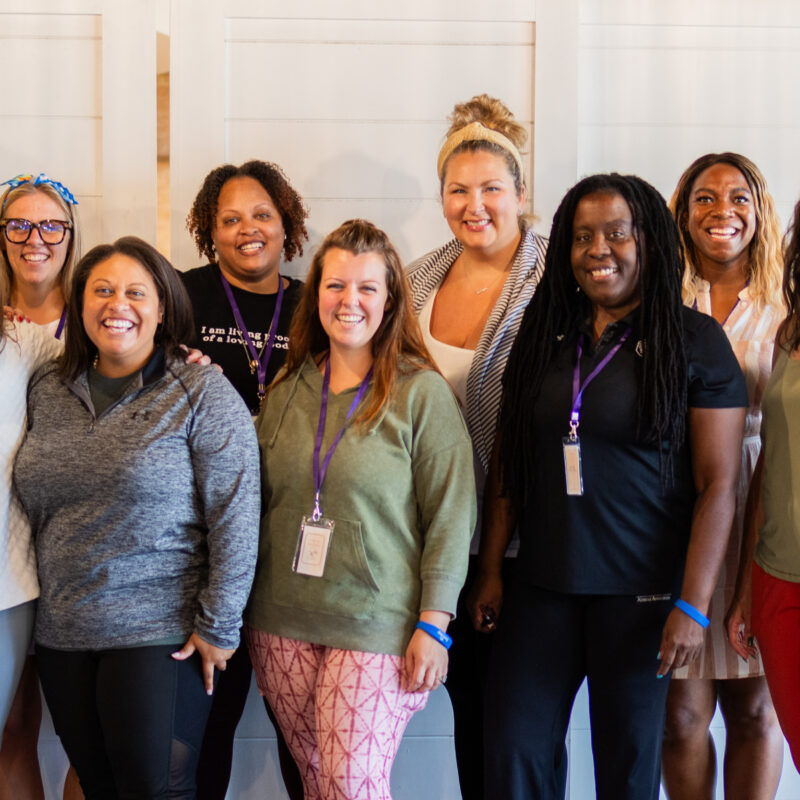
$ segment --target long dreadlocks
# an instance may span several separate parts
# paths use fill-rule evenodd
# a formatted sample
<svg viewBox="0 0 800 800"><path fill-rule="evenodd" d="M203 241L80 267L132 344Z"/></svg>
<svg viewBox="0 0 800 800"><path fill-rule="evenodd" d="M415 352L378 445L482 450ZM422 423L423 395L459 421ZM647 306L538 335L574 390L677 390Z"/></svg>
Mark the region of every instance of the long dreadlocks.
<svg viewBox="0 0 800 800"><path fill-rule="evenodd" d="M638 399L637 430L642 438L659 446L662 486L672 478L673 455L684 442L687 407L687 366L681 317L681 283L684 262L683 251L676 226L663 198L654 187L640 178L613 173L590 176L580 181L565 195L554 217L543 279L525 313L503 379L504 390L500 416L500 460L504 489L518 513L523 509L534 474L535 455L532 411L544 378L563 343L576 341L581 324L591 317L591 303L578 286L571 267L574 216L580 200L591 193L618 194L625 200L631 211L640 269L640 324L645 346L638 368Z"/></svg>

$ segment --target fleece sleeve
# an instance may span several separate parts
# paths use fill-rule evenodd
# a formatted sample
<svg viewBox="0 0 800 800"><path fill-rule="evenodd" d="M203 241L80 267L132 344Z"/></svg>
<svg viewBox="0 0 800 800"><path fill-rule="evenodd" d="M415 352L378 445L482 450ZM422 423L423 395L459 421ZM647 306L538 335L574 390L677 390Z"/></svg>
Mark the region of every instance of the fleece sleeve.
<svg viewBox="0 0 800 800"><path fill-rule="evenodd" d="M260 502L260 464L255 429L246 406L230 383L210 367L195 405L190 436L195 485L204 512L207 531L208 563L208 581L199 594L200 609L195 620L195 630L201 638L218 647L233 648L238 647L242 613L252 585L257 555Z"/></svg>
<svg viewBox="0 0 800 800"><path fill-rule="evenodd" d="M459 408L450 388L438 373L421 373L416 383L421 384L413 397L414 435L413 472L418 511L424 539L420 570L422 587L420 610L439 610L455 615L456 601L466 576L469 548L476 520L476 498L472 446Z"/></svg>

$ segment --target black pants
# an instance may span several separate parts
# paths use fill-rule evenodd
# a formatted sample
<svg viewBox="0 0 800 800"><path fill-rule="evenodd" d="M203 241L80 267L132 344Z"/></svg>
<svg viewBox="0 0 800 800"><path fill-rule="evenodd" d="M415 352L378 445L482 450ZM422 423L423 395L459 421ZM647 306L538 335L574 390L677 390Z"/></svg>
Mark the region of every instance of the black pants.
<svg viewBox="0 0 800 800"><path fill-rule="evenodd" d="M45 697L53 718L54 725L71 763L76 769L86 800L173 798L193 798L195 794L195 773L198 755L211 702L204 689L200 657L196 654L182 663L169 657L179 646L167 645L96 651L65 651L36 646L37 665Z"/></svg>
<svg viewBox="0 0 800 800"><path fill-rule="evenodd" d="M251 682L252 668L246 644L242 641L241 645L227 664L226 670L219 675L202 745L197 771L197 800L225 800L230 779L235 732L244 710ZM282 775L290 800L303 800L303 789L299 771L289 751L279 727L265 699L267 712L275 728L277 738L279 761Z"/></svg>
<svg viewBox="0 0 800 800"><path fill-rule="evenodd" d="M486 795L507 800L560 800L564 797L566 776L566 732L575 696L585 676L588 681L597 800L657 800L659 791L660 756L669 678L657 679L658 655L663 626L671 609L671 601L637 602L635 597L566 595L516 583L511 585L503 609L491 659L485 709Z"/></svg>
<svg viewBox="0 0 800 800"><path fill-rule="evenodd" d="M477 556L470 556L469 568L465 585L458 600L457 615L448 629L454 641L449 654L448 679L445 684L453 706L455 751L460 787L463 800L482 800L484 796L483 711L484 697L494 634L479 633L475 630L465 601L477 568ZM506 559L504 566L504 580L508 577L508 564L512 559Z"/></svg>

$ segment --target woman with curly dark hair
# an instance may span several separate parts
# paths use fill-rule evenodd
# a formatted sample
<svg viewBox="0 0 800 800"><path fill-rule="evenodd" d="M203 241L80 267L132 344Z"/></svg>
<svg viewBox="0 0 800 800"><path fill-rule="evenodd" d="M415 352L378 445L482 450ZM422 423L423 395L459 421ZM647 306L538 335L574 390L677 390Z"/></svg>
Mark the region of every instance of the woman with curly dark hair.
<svg viewBox="0 0 800 800"><path fill-rule="evenodd" d="M499 621L486 698L486 785L492 796L515 800L564 797L565 736L573 700L584 678L588 679L597 797L633 800L657 799L668 672L694 659L702 646L707 609L733 518L746 395L742 373L719 323L681 304L683 254L676 227L664 200L650 184L635 176L612 174L587 177L568 192L555 215L541 283L526 311L505 372L498 435L487 484L476 598L472 610L474 625L482 625L489 607ZM503 586L501 567L507 541L516 526L521 544L513 579Z"/></svg>
<svg viewBox="0 0 800 800"><path fill-rule="evenodd" d="M277 165L254 159L239 166L221 165L207 174L188 215L187 225L201 255L210 263L181 274L193 304L197 345L218 364L248 405L253 417L257 414L268 385L284 362L289 343L289 325L302 291L302 282L279 274L281 260L288 261L303 253L303 244L308 238L305 223L307 212L300 196ZM198 769L198 799L224 800L230 776L234 734L245 705L252 671L246 648L239 647L217 687ZM299 776L277 728L283 776L293 800L302 798Z"/></svg>
<svg viewBox="0 0 800 800"><path fill-rule="evenodd" d="M184 284L192 297L198 346L218 364L240 393L255 417L266 387L282 365L288 345L288 327L301 290L302 282L278 275L281 260L289 261L303 253L303 242L308 239L305 223L307 212L301 198L277 165L253 159L240 166L224 165L216 168L207 175L188 215L187 224L199 251L211 263L183 273Z"/></svg>

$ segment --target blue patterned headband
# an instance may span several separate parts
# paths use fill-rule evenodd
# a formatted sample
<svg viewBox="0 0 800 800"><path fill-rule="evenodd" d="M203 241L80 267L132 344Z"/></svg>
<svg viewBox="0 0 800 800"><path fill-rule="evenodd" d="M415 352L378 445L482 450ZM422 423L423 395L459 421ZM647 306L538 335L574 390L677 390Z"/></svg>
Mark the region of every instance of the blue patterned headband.
<svg viewBox="0 0 800 800"><path fill-rule="evenodd" d="M34 186L45 184L53 188L62 198L67 203L73 205L77 205L78 203L73 194L61 183L50 178L45 173L41 173L34 178L32 174L21 174L14 177L1 183L0 186L9 185L12 190L22 185L30 183Z"/></svg>

